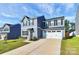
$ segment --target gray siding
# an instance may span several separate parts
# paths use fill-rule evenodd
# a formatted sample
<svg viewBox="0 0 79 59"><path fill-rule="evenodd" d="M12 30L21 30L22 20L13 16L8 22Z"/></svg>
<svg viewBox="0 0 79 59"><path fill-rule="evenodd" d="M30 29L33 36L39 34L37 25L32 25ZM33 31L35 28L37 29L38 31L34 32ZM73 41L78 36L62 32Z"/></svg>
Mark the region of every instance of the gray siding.
<svg viewBox="0 0 79 59"><path fill-rule="evenodd" d="M75 21L76 21L75 25L76 31L76 35L79 35L79 7L77 10L76 17Z"/></svg>

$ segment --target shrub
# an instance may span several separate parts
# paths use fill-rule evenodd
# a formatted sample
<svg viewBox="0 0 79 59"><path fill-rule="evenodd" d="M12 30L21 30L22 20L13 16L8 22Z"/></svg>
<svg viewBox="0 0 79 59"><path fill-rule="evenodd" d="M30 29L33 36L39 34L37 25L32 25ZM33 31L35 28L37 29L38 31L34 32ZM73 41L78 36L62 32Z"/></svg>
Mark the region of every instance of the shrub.
<svg viewBox="0 0 79 59"><path fill-rule="evenodd" d="M29 40L34 41L38 40L38 38L37 37L33 37L33 38Z"/></svg>

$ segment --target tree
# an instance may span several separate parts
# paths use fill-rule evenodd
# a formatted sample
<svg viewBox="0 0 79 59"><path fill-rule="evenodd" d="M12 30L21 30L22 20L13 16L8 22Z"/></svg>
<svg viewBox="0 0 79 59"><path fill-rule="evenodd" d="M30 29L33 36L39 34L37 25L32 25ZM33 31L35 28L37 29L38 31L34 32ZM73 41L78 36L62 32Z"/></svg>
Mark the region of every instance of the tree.
<svg viewBox="0 0 79 59"><path fill-rule="evenodd" d="M68 32L70 27L69 26L69 22L66 18L65 23L65 31Z"/></svg>
<svg viewBox="0 0 79 59"><path fill-rule="evenodd" d="M71 27L70 32L75 31L75 23L73 22L70 23Z"/></svg>

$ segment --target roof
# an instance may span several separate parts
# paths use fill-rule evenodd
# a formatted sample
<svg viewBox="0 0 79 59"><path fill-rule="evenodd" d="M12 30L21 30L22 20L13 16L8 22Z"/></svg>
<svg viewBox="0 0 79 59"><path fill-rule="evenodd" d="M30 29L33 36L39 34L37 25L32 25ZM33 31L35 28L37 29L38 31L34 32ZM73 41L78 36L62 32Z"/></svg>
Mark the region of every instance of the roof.
<svg viewBox="0 0 79 59"><path fill-rule="evenodd" d="M48 19L46 19L46 21L57 20L62 19L63 21L64 17L65 16L59 16L61 17L56 17Z"/></svg>
<svg viewBox="0 0 79 59"><path fill-rule="evenodd" d="M32 19L32 20L35 19L35 18L31 18L27 16L24 16L22 20L21 21L22 23L25 18L26 18L31 20Z"/></svg>
<svg viewBox="0 0 79 59"><path fill-rule="evenodd" d="M0 27L0 31L2 31L5 26L6 25L10 26L10 27L14 25L10 24L7 24L7 23L2 26L4 27Z"/></svg>
<svg viewBox="0 0 79 59"><path fill-rule="evenodd" d="M4 24L4 25L2 28L6 27L5 26L6 25L10 26L11 28L12 24L6 24L8 23Z"/></svg>
<svg viewBox="0 0 79 59"><path fill-rule="evenodd" d="M21 21L22 23L25 18L30 19L30 17L26 16L25 15Z"/></svg>
<svg viewBox="0 0 79 59"><path fill-rule="evenodd" d="M7 24L7 22L4 26L6 25L11 26L13 25L11 24Z"/></svg>
<svg viewBox="0 0 79 59"><path fill-rule="evenodd" d="M24 16L22 20L20 21L23 22L23 21L26 17L29 21L29 19L32 20L36 19L40 17L45 17L43 16L42 16L31 18L27 16Z"/></svg>
<svg viewBox="0 0 79 59"><path fill-rule="evenodd" d="M64 30L64 27L53 27L45 29L46 30Z"/></svg>

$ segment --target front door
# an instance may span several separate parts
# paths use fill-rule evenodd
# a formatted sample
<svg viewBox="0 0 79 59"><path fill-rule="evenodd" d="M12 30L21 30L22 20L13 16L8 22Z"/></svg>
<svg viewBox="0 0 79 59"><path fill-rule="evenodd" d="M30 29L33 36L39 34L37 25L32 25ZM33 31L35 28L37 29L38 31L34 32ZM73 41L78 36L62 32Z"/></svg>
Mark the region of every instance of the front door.
<svg viewBox="0 0 79 59"><path fill-rule="evenodd" d="M28 32L29 32L28 38L29 40L33 38L33 30L29 30Z"/></svg>
<svg viewBox="0 0 79 59"><path fill-rule="evenodd" d="M32 39L33 33L32 35L32 31L30 31L30 39Z"/></svg>

